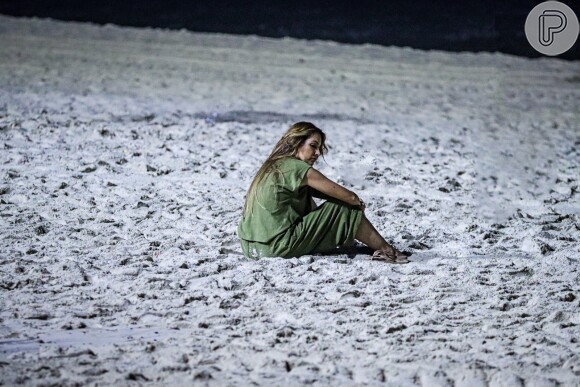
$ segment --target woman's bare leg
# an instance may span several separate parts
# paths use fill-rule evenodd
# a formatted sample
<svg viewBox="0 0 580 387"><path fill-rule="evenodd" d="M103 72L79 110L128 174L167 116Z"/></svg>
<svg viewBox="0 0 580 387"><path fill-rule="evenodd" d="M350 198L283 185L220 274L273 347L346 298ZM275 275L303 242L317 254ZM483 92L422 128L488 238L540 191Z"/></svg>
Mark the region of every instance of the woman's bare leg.
<svg viewBox="0 0 580 387"><path fill-rule="evenodd" d="M374 250L387 250L392 248L396 251L393 247L388 244L385 240L378 232L366 217L363 212L359 227L355 236L356 239L365 244Z"/></svg>

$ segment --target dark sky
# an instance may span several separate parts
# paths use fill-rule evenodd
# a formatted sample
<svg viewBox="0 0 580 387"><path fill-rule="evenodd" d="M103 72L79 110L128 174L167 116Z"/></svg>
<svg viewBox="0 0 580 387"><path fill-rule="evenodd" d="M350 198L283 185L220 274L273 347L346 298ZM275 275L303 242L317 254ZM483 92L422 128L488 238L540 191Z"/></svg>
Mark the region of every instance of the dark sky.
<svg viewBox="0 0 580 387"><path fill-rule="evenodd" d="M146 26L176 29L185 28L193 31L218 32L276 37L289 36L310 39L325 39L350 43L374 43L384 45L407 46L424 49L440 49L452 51L497 51L531 57L541 57L529 45L524 34L524 25L528 12L541 1L508 0L500 1L465 0L431 1L420 0L372 1L367 0L343 1L307 1L277 2L273 0L236 1L228 0L199 1L183 0L129 0L125 1L35 0L0 0L0 13L18 16L49 17L62 20L89 21L102 24L107 23L130 26ZM580 45L578 41L573 49L558 57L565 59L580 59ZM563 1L580 15L578 2Z"/></svg>

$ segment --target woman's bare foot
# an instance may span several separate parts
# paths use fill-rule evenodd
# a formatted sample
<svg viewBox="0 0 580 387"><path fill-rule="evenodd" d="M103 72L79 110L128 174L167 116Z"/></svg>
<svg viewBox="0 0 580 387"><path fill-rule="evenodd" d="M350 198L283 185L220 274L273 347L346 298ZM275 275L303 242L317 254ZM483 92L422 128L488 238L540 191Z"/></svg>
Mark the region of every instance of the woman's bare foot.
<svg viewBox="0 0 580 387"><path fill-rule="evenodd" d="M358 231L357 232L355 238L373 249L375 252L372 259L376 259L394 263L408 263L407 258L410 254L399 251L386 242L385 240L368 220L363 213Z"/></svg>
<svg viewBox="0 0 580 387"><path fill-rule="evenodd" d="M375 260L381 260L390 263L394 263L401 264L411 262L407 258L408 255L394 248L389 246L388 248L376 250L370 259Z"/></svg>

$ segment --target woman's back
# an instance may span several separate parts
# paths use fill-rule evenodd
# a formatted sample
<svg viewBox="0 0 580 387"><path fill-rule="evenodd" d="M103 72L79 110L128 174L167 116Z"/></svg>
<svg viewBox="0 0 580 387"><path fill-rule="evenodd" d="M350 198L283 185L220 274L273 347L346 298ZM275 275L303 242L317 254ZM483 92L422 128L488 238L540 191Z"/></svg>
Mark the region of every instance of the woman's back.
<svg viewBox="0 0 580 387"><path fill-rule="evenodd" d="M251 200L238 228L238 233L241 238L246 240L267 243L277 235L287 230L291 225L310 211L311 201L310 189L306 186L300 187L305 175L311 166L303 161L290 156L276 162L273 167L256 188L254 196Z"/></svg>

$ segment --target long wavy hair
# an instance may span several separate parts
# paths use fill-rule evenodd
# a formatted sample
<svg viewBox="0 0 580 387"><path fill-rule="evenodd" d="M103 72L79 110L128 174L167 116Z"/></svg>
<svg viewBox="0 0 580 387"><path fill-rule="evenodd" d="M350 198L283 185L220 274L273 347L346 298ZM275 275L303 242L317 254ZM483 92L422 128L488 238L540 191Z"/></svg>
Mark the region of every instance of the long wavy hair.
<svg viewBox="0 0 580 387"><path fill-rule="evenodd" d="M266 176L272 173L280 174L280 172L275 165L278 160L289 157L295 156L298 150L308 138L317 133L321 136L320 153L322 157L328 149L325 144L326 136L324 132L313 124L309 122L297 122L290 127L277 143L271 153L259 169L250 186L245 201L243 215L251 213L254 201L256 198L256 189Z"/></svg>

